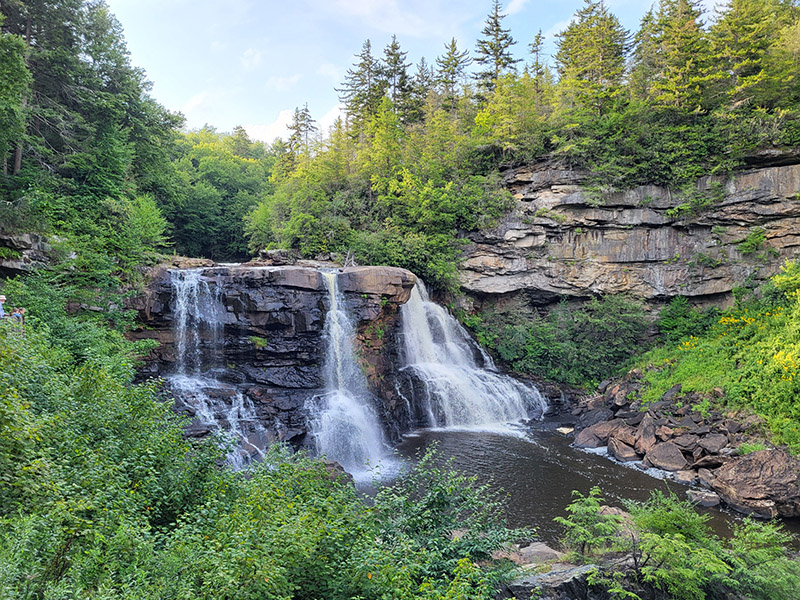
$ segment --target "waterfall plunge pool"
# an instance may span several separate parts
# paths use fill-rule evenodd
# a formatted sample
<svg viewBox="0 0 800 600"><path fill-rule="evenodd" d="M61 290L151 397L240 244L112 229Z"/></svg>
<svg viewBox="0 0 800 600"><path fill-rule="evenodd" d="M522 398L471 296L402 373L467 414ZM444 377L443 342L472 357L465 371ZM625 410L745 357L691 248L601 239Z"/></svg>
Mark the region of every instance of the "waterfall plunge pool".
<svg viewBox="0 0 800 600"><path fill-rule="evenodd" d="M535 527L538 538L550 545L558 543L562 532L553 517L567 515L565 508L572 500L573 489L586 495L595 484L601 488L607 504L624 508L623 500L647 500L652 490L671 490L683 499L688 486L657 478L635 467L618 463L599 453L583 451L570 446L570 439L555 431L535 427L531 430L514 429L504 432L496 430L426 429L407 435L397 448L398 453L411 463L418 454L435 444L437 448L436 464L443 465L450 460L451 467L465 474L475 476L478 482L503 491L506 514L509 527ZM731 523L743 517L723 509L698 507L699 511L710 515L709 524L718 535L729 536ZM786 529L800 536L800 519L784 520Z"/></svg>

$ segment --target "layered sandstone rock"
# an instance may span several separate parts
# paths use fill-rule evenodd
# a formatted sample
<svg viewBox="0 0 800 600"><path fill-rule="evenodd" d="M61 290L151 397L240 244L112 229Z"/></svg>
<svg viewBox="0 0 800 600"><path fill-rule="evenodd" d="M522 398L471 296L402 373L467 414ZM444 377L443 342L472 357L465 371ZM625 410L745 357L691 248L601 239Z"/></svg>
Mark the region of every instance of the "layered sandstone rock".
<svg viewBox="0 0 800 600"><path fill-rule="evenodd" d="M515 210L494 229L473 234L460 268L463 289L477 298L523 292L536 303L547 303L562 295L584 297L591 295L626 292L643 299L666 299L680 294L700 300L724 300L735 286L751 276L760 281L773 274L784 259L793 256L800 247L800 230L795 226L800 215L800 164L744 171L727 180L705 178L698 183L698 190L714 202L699 214L677 208L687 201L664 187L642 186L628 191L592 195L582 187L587 173L553 168L545 163L513 170L506 175L506 184L517 200ZM762 227L766 241L755 252L742 252L741 242L758 231Z"/></svg>

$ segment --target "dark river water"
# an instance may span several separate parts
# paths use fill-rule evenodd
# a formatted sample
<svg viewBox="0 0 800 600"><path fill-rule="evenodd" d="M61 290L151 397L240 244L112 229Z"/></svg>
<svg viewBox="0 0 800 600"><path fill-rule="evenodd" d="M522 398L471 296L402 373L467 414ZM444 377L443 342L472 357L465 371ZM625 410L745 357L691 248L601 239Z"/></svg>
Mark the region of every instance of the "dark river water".
<svg viewBox="0 0 800 600"><path fill-rule="evenodd" d="M505 494L508 524L513 527L535 527L540 539L547 543L557 543L562 531L552 518L567 515L564 509L571 501L573 489L586 495L595 484L602 489L607 504L622 507L624 499L647 500L652 489L671 490L685 499L686 486L656 478L636 468L624 466L603 456L571 448L569 438L555 431L540 431L512 433L456 430L422 430L406 437L398 448L399 454L411 460L434 443L438 446L437 460L443 462L452 459L452 466L463 473L476 476L478 481L503 490ZM720 535L729 535L731 523L740 516L715 509L701 509L710 516L709 524ZM794 520L786 526L796 534L800 533L800 522Z"/></svg>

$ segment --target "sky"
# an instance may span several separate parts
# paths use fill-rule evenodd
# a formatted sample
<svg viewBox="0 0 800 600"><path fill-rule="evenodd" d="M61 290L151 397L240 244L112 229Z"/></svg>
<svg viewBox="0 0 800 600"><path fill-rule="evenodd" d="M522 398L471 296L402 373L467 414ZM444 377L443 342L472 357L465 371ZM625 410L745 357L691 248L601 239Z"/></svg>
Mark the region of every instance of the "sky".
<svg viewBox="0 0 800 600"><path fill-rule="evenodd" d="M184 113L189 130L211 125L219 131L230 131L237 125L243 126L251 138L269 142L278 137L287 137L286 127L295 108L307 104L321 131L325 132L341 111L335 87L339 87L366 39L371 39L374 57L380 56L394 33L414 66L423 55L430 64L444 51L444 44L454 36L460 49L473 51L492 5L490 0L105 0L123 28L133 65L143 68L153 85L151 95L168 109ZM575 11L585 4L582 0L507 0L502 4L506 17L503 22L518 43L512 48L516 57L527 58L528 46L540 28L546 37L545 54L555 53L555 34L566 27ZM654 0L607 0L607 5L627 29L635 31L641 18Z"/></svg>

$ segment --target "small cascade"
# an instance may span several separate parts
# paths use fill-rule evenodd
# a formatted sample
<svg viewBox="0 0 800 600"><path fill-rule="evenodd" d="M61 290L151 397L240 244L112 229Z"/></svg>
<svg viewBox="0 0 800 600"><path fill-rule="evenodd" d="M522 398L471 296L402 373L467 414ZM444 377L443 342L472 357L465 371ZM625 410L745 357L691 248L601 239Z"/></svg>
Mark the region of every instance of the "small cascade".
<svg viewBox="0 0 800 600"><path fill-rule="evenodd" d="M174 324L176 355L176 370L167 380L175 396L196 419L190 430L196 432L221 431L229 438L233 446L227 456L227 461L234 469L241 469L254 459L263 457L269 436L257 417L253 402L233 386L220 382L213 373L224 365L222 346L224 308L220 299L220 287L216 281L213 286L202 275L202 269L170 270L174 299Z"/></svg>
<svg viewBox="0 0 800 600"><path fill-rule="evenodd" d="M463 327L441 306L430 301L421 281L412 290L410 300L401 308L403 343L403 370L411 374L416 383L413 387L413 398L408 399L414 413L430 427L457 427L472 428L504 424L542 415L547 404L537 389L498 372L491 358L472 339Z"/></svg>
<svg viewBox="0 0 800 600"><path fill-rule="evenodd" d="M387 456L387 446L379 420L372 407L374 399L368 389L367 381L355 357L353 345L355 331L338 288L336 273L322 272L330 300L330 307L325 319L324 334L326 346L326 356L324 368L326 393L312 399L309 404L311 416L310 429L314 437L317 451L338 462L357 479L370 476L369 468L378 466Z"/></svg>

